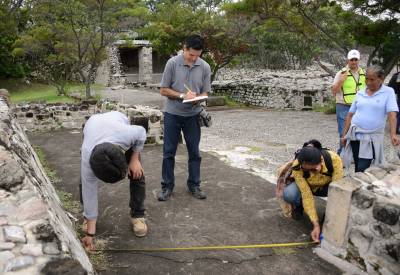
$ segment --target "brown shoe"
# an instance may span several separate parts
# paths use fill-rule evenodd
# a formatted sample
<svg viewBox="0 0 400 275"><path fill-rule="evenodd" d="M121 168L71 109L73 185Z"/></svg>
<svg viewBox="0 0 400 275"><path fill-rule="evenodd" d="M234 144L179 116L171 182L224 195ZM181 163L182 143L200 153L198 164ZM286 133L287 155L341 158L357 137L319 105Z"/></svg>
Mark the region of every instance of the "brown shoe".
<svg viewBox="0 0 400 275"><path fill-rule="evenodd" d="M131 220L133 227L134 234L138 237L143 237L147 235L147 233L148 229L144 218L132 218Z"/></svg>

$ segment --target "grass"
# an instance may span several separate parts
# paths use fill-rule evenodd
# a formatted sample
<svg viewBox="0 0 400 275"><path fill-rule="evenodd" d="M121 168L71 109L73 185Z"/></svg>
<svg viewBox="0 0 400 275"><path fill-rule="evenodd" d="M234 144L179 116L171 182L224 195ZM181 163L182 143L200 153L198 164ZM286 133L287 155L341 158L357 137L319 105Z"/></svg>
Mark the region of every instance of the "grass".
<svg viewBox="0 0 400 275"><path fill-rule="evenodd" d="M11 103L34 102L59 103L75 103L80 100L77 100L67 95L70 93L80 93L82 97L85 95L85 84L69 83L66 88L68 94L64 96L58 96L57 91L55 87L50 85L39 83L32 83L28 84L19 79L0 79L0 88L6 88L10 93ZM101 90L104 86L97 84L90 86L96 91Z"/></svg>
<svg viewBox="0 0 400 275"><path fill-rule="evenodd" d="M313 106L313 111L320 112L322 112L326 114L335 114L336 112L336 105L334 101L331 101L324 105L317 105Z"/></svg>
<svg viewBox="0 0 400 275"><path fill-rule="evenodd" d="M34 149L39 159L39 160L43 167L45 173L49 179L53 184L60 182L61 179L59 178L54 169L50 168L50 167L46 159L46 156L44 152L41 148L37 146L33 146Z"/></svg>
<svg viewBox="0 0 400 275"><path fill-rule="evenodd" d="M69 212L73 214L79 214L81 211L81 207L79 202L73 199L72 194L58 189L56 189L57 194L60 199L61 202L64 209ZM34 145L34 149L43 167L45 173L53 185L60 182L61 180L58 176L55 170L50 167L46 159L46 156L44 152L40 147Z"/></svg>
<svg viewBox="0 0 400 275"><path fill-rule="evenodd" d="M228 96L224 96L226 104L229 107L233 107L231 108L238 107L249 107L249 104L246 104L240 103L234 100L230 97Z"/></svg>

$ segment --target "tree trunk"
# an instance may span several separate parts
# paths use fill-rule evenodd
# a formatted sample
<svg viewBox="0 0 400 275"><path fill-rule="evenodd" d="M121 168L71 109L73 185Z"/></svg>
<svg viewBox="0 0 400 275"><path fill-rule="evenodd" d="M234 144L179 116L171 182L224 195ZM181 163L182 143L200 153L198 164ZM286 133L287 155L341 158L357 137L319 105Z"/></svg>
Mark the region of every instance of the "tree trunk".
<svg viewBox="0 0 400 275"><path fill-rule="evenodd" d="M91 97L90 77L87 77L85 83L85 91L86 99L90 99Z"/></svg>

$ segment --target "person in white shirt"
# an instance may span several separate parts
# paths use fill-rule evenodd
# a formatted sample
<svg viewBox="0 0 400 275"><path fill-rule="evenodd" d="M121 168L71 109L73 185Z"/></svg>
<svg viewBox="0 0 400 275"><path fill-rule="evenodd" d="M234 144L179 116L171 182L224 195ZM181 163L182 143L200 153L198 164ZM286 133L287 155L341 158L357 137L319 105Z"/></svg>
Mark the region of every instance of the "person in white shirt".
<svg viewBox="0 0 400 275"><path fill-rule="evenodd" d="M83 229L87 235L81 240L86 250L94 250L93 240L96 230L96 222L98 215L98 185L100 181L111 183L115 183L125 178L127 174L130 181L130 204L133 229L136 236L141 237L147 235L147 226L144 219L145 181L143 169L140 160L140 153L143 149L146 138L146 131L142 126L130 125L128 118L124 114L114 111L91 116L85 124L83 131L83 142L81 150L81 194L84 211L84 224Z"/></svg>

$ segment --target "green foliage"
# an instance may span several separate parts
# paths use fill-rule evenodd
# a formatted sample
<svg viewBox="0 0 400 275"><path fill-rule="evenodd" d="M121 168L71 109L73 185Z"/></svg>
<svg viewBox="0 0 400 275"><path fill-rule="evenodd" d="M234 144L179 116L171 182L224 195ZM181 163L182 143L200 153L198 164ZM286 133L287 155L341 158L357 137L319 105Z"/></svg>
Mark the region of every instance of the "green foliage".
<svg viewBox="0 0 400 275"><path fill-rule="evenodd" d="M45 152L43 151L41 147L37 146L33 146L34 149L37 156L38 156L39 160L43 167L45 173L51 182L52 183L54 184L60 182L60 179L57 175L55 170L50 167L47 161Z"/></svg>
<svg viewBox="0 0 400 275"><path fill-rule="evenodd" d="M10 93L11 102L15 103L26 102L35 102L58 103L73 103L78 100L68 96L69 91L78 92L84 95L85 93L85 84L74 84L68 83L65 88L66 92L65 96L59 96L55 87L43 84L36 83L27 85L28 84L21 84L17 85L11 83L18 81L13 79L7 83L0 81L0 85L8 90ZM94 85L95 90L99 90L103 88L101 85Z"/></svg>
<svg viewBox="0 0 400 275"><path fill-rule="evenodd" d="M323 105L317 105L313 106L313 111L320 112L322 112L326 114L335 114L336 112L336 105L335 101L331 101Z"/></svg>
<svg viewBox="0 0 400 275"><path fill-rule="evenodd" d="M29 71L29 67L23 61L19 56L13 55L14 43L18 38L19 33L24 29L28 19L28 8L21 5L17 5L16 1L3 0L5 1L1 1L0 10L0 77L23 77Z"/></svg>
<svg viewBox="0 0 400 275"><path fill-rule="evenodd" d="M128 28L142 23L136 17L145 13L146 10L139 0L130 1L126 0L117 1L99 0L46 0L32 2L32 23L29 28L16 43L19 48L13 52L17 55L23 54L29 61L36 78L48 81L56 87L59 95L64 95L65 87L70 80L81 80L86 86L86 97L91 97L90 86L100 64L106 57L106 47L115 41L117 32L124 28Z"/></svg>
<svg viewBox="0 0 400 275"><path fill-rule="evenodd" d="M354 26L354 33L355 39L364 45L372 47L372 52L368 59L368 65L373 64L378 64L382 66L387 74L391 71L394 66L400 61L400 52L399 48L400 42L400 23L399 19L400 13L400 2L396 0L381 0L375 1L357 0L344 1L351 6L351 11L354 13L361 13L367 15L374 20L366 20Z"/></svg>
<svg viewBox="0 0 400 275"><path fill-rule="evenodd" d="M183 47L183 43L186 37L194 33L200 34L204 37L206 46L205 53L203 56L212 68L213 73L212 79L218 70L227 65L239 54L246 51L248 47L246 40L246 36L249 29L247 22L240 20L240 17L231 18L225 15L218 10L209 8L225 1L199 1L161 1L157 3L151 3L152 12L148 17L149 23L141 31L142 36L150 40L155 51L164 56L169 56L179 51Z"/></svg>

